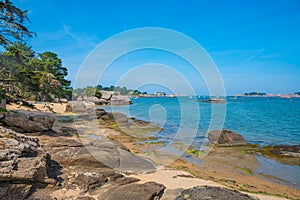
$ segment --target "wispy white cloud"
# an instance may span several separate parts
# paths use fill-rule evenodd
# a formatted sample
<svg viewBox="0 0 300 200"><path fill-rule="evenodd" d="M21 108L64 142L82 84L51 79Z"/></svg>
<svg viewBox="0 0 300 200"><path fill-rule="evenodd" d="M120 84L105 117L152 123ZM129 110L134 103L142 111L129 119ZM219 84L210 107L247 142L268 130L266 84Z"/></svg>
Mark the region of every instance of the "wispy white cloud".
<svg viewBox="0 0 300 200"><path fill-rule="evenodd" d="M275 58L282 57L282 54L280 53L275 53L273 54L263 55L258 58L265 59L271 59Z"/></svg>
<svg viewBox="0 0 300 200"><path fill-rule="evenodd" d="M260 55L266 50L264 49L260 49L255 51L251 54L251 55L242 61L242 62L246 62L252 60L256 58Z"/></svg>
<svg viewBox="0 0 300 200"><path fill-rule="evenodd" d="M223 57L240 60L240 63L246 63L250 61L260 61L265 60L282 58L284 55L284 51L276 52L272 53L274 52L269 53L265 48L260 48L262 49L246 50L237 50L239 49L212 52L210 54L215 57Z"/></svg>
<svg viewBox="0 0 300 200"><path fill-rule="evenodd" d="M67 35L68 35L78 42L80 42L80 39L79 38L75 36L76 35L71 32L69 27L64 23L62 23L63 28Z"/></svg>
<svg viewBox="0 0 300 200"><path fill-rule="evenodd" d="M255 54L263 52L265 50L263 47L262 49L246 50L233 49L232 51L232 49L230 50L218 51L214 52L210 52L211 55L225 55L240 54Z"/></svg>

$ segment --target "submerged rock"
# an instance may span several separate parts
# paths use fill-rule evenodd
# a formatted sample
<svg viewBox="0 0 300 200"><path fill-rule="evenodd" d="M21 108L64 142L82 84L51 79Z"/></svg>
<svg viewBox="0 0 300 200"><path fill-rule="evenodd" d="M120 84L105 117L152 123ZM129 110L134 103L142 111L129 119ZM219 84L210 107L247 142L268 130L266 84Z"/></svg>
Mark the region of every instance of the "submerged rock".
<svg viewBox="0 0 300 200"><path fill-rule="evenodd" d="M205 187L196 187L182 191L180 195L176 197L176 199L174 200L188 200L186 199L193 200L207 199L220 200L230 200L234 199L243 200L258 200L258 199L242 193L235 190L230 190L225 188L217 187L203 186Z"/></svg>
<svg viewBox="0 0 300 200"><path fill-rule="evenodd" d="M209 141L214 142L216 142L217 145L222 146L238 146L247 145L247 142L242 135L239 134L230 130L225 129L223 130L215 130L211 131L208 133L208 137Z"/></svg>
<svg viewBox="0 0 300 200"><path fill-rule="evenodd" d="M55 120L53 116L46 114L38 112L20 111L16 111L18 112L8 112L2 120L7 126L14 130L18 132L27 132L46 131L51 130L52 127Z"/></svg>

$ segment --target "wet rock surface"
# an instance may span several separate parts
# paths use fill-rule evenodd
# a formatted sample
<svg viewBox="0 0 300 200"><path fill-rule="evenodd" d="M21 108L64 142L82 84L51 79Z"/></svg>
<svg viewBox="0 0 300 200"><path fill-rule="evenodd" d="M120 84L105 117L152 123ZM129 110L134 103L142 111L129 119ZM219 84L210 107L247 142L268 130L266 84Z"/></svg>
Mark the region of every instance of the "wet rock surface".
<svg viewBox="0 0 300 200"><path fill-rule="evenodd" d="M188 200L186 199L193 200L203 200L207 199L222 200L231 200L235 199L244 200L258 200L257 198L251 197L249 195L241 193L235 190L230 190L225 188L217 187L210 187L206 186L204 187L197 187L182 191L180 195L175 198L175 200Z"/></svg>
<svg viewBox="0 0 300 200"><path fill-rule="evenodd" d="M230 130L225 129L223 130L215 130L211 131L208 133L208 137L209 141L214 142L216 142L217 145L222 146L240 146L247 145L247 142L242 135L239 134Z"/></svg>
<svg viewBox="0 0 300 200"><path fill-rule="evenodd" d="M276 146L269 146L259 149L259 152L263 154L263 155L267 157L275 160L284 164L295 165L296 165L300 166L300 145L290 145L292 146L284 145L280 145Z"/></svg>
<svg viewBox="0 0 300 200"><path fill-rule="evenodd" d="M270 152L271 153L276 155L285 156L296 157L300 157L300 145L287 146L281 145L279 146L273 146L268 148Z"/></svg>

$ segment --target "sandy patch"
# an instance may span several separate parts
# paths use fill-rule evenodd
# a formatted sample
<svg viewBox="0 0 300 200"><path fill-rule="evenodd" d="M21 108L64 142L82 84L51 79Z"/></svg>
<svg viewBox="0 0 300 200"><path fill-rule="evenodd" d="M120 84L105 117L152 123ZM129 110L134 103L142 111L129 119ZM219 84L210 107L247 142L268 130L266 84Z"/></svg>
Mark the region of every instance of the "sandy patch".
<svg viewBox="0 0 300 200"><path fill-rule="evenodd" d="M63 114L66 108L67 103L46 103L48 104L42 103L32 103L36 108L37 109L32 109L22 106L20 108L20 105L14 104L7 105L7 110L20 110L37 111L41 111L51 113Z"/></svg>
<svg viewBox="0 0 300 200"><path fill-rule="evenodd" d="M187 172L183 171L167 169L160 169L156 171L157 172L146 174L130 175L130 177L132 177L140 179L139 183L143 183L147 182L152 181L165 185L167 189L166 190L165 194L162 198L166 200L173 197L169 194L168 190L178 191L179 192L180 190L187 189L199 186L207 186L224 187L224 186L209 180L199 179L201 178L196 178L192 176ZM278 200L287 199L285 198L284 198L259 194L254 194L246 193L246 194L257 197L262 200Z"/></svg>

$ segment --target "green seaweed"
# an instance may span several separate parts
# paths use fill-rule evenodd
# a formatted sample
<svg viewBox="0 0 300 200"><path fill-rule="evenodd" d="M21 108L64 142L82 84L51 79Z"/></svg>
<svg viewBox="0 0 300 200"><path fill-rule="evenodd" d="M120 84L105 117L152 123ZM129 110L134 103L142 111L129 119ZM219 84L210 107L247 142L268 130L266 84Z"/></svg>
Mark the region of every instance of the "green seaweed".
<svg viewBox="0 0 300 200"><path fill-rule="evenodd" d="M199 155L203 153L203 151L199 150L189 149L185 151L186 154L190 154L194 155L198 157Z"/></svg>
<svg viewBox="0 0 300 200"><path fill-rule="evenodd" d="M241 170L248 174L253 175L254 175L254 171L252 169L246 168L241 168Z"/></svg>
<svg viewBox="0 0 300 200"><path fill-rule="evenodd" d="M190 200L189 195L190 194L184 194L184 195L183 199L186 200Z"/></svg>
<svg viewBox="0 0 300 200"><path fill-rule="evenodd" d="M160 141L149 141L145 142L145 144L164 144L164 142Z"/></svg>
<svg viewBox="0 0 300 200"><path fill-rule="evenodd" d="M189 172L192 176L197 177L197 173L194 171L190 169L188 169L187 172Z"/></svg>

